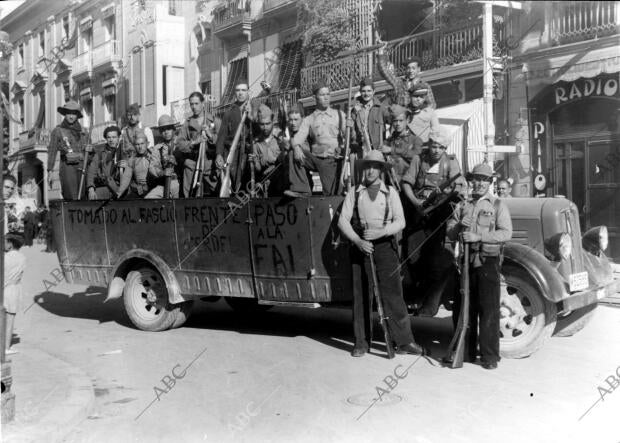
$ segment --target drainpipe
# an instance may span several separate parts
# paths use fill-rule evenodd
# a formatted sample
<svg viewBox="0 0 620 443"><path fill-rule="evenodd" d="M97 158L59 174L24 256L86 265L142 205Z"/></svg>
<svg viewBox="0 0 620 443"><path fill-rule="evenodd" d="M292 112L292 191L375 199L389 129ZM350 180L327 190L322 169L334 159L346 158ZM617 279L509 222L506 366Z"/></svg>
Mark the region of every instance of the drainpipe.
<svg viewBox="0 0 620 443"><path fill-rule="evenodd" d="M484 162L488 163L488 153L494 147L495 129L493 117L493 69L494 63L493 58L493 44L492 40L493 34L492 21L493 23L492 10L492 3L483 3L483 27L482 31L483 59L483 102L484 106L485 144L485 153Z"/></svg>

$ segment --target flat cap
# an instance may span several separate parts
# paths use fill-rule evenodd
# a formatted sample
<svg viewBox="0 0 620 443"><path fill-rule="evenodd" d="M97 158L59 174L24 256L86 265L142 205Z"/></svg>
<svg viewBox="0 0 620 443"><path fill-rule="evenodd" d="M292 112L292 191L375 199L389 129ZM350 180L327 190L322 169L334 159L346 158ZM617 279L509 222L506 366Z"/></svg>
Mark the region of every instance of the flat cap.
<svg viewBox="0 0 620 443"><path fill-rule="evenodd" d="M409 90L410 94L413 95L420 96L424 96L428 94L428 87L425 83L421 82L419 83L418 83Z"/></svg>
<svg viewBox="0 0 620 443"><path fill-rule="evenodd" d="M489 178L496 176L491 166L485 163L482 163L475 166L471 172L467 174L467 180L471 180L475 175L482 176Z"/></svg>
<svg viewBox="0 0 620 443"><path fill-rule="evenodd" d="M366 86L370 86L373 90L374 88L374 83L372 77L368 76L369 77L366 77L361 80L359 85L360 89Z"/></svg>

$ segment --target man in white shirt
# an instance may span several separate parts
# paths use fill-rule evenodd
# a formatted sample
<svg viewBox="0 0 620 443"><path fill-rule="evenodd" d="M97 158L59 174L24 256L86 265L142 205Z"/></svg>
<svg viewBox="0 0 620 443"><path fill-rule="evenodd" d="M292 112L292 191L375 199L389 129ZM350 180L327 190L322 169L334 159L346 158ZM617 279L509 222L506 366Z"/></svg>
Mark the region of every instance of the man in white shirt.
<svg viewBox="0 0 620 443"><path fill-rule="evenodd" d="M26 265L26 259L19 250L24 242L24 238L22 234L17 232L10 232L5 237L4 277L4 305L6 313L6 354L13 354L16 352L10 349L12 341L13 329L15 317L20 306L22 294L22 286L21 282Z"/></svg>

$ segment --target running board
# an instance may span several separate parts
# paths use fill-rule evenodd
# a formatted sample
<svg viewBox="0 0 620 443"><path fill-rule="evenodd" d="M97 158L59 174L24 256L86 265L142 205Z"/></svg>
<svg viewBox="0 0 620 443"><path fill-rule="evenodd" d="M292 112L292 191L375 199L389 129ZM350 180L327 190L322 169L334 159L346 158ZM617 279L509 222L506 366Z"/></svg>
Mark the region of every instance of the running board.
<svg viewBox="0 0 620 443"><path fill-rule="evenodd" d="M259 305L279 306L286 307L295 307L308 308L315 309L321 307L321 304L316 302L311 303L297 302L280 301L264 300L258 300Z"/></svg>

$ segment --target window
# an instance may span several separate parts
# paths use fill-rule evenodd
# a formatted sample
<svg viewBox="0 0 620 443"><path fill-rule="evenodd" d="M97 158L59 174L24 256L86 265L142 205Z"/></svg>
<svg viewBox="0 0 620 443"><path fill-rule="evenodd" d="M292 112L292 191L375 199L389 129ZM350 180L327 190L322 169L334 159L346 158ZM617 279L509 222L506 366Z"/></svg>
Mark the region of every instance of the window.
<svg viewBox="0 0 620 443"><path fill-rule="evenodd" d="M24 44L22 43L20 43L18 47L18 67L23 67L24 65Z"/></svg>
<svg viewBox="0 0 620 443"><path fill-rule="evenodd" d="M21 98L18 101L18 109L19 113L20 125L23 127L25 123L25 107L24 100L25 99Z"/></svg>
<svg viewBox="0 0 620 443"><path fill-rule="evenodd" d="M69 16L65 16L62 21L63 23L63 38L65 38L68 40L70 37L69 32L70 34L69 27L70 29Z"/></svg>
<svg viewBox="0 0 620 443"><path fill-rule="evenodd" d="M104 96L104 118L105 122L116 121L115 102L115 95L111 95Z"/></svg>
<svg viewBox="0 0 620 443"><path fill-rule="evenodd" d="M42 30L39 34L39 56L42 57L45 55L45 32L43 31Z"/></svg>
<svg viewBox="0 0 620 443"><path fill-rule="evenodd" d="M248 78L248 57L244 57L237 60L235 60L229 63L228 75L226 84L226 88L222 97L221 104L226 104L232 102L234 99L234 89L237 81L243 78L246 79Z"/></svg>
<svg viewBox="0 0 620 443"><path fill-rule="evenodd" d="M81 32L80 44L81 46L79 53L82 54L90 51L92 43L92 27L89 27Z"/></svg>
<svg viewBox="0 0 620 443"><path fill-rule="evenodd" d="M168 14L173 16L177 15L177 9L176 0L169 0L168 3Z"/></svg>
<svg viewBox="0 0 620 443"><path fill-rule="evenodd" d="M65 102L70 100L71 98L70 86L70 82L68 81L64 82L63 81L62 87L63 85L64 100Z"/></svg>
<svg viewBox="0 0 620 443"><path fill-rule="evenodd" d="M166 106L168 103L180 100L184 97L184 67L166 66L162 66L163 105Z"/></svg>
<svg viewBox="0 0 620 443"><path fill-rule="evenodd" d="M212 91L211 80L208 80L201 83L201 92L206 95L211 95L212 93Z"/></svg>
<svg viewBox="0 0 620 443"><path fill-rule="evenodd" d="M155 90L156 86L155 69L154 46L152 45L145 48L145 54L144 52L145 62L145 105L153 104L155 101Z"/></svg>
<svg viewBox="0 0 620 443"><path fill-rule="evenodd" d="M92 99L82 100L82 110L83 115L82 126L86 128L90 127L93 120L93 104Z"/></svg>
<svg viewBox="0 0 620 443"><path fill-rule="evenodd" d="M116 40L115 20L115 16L111 14L111 16L105 18L104 21L104 27L106 35L106 41L111 40Z"/></svg>

